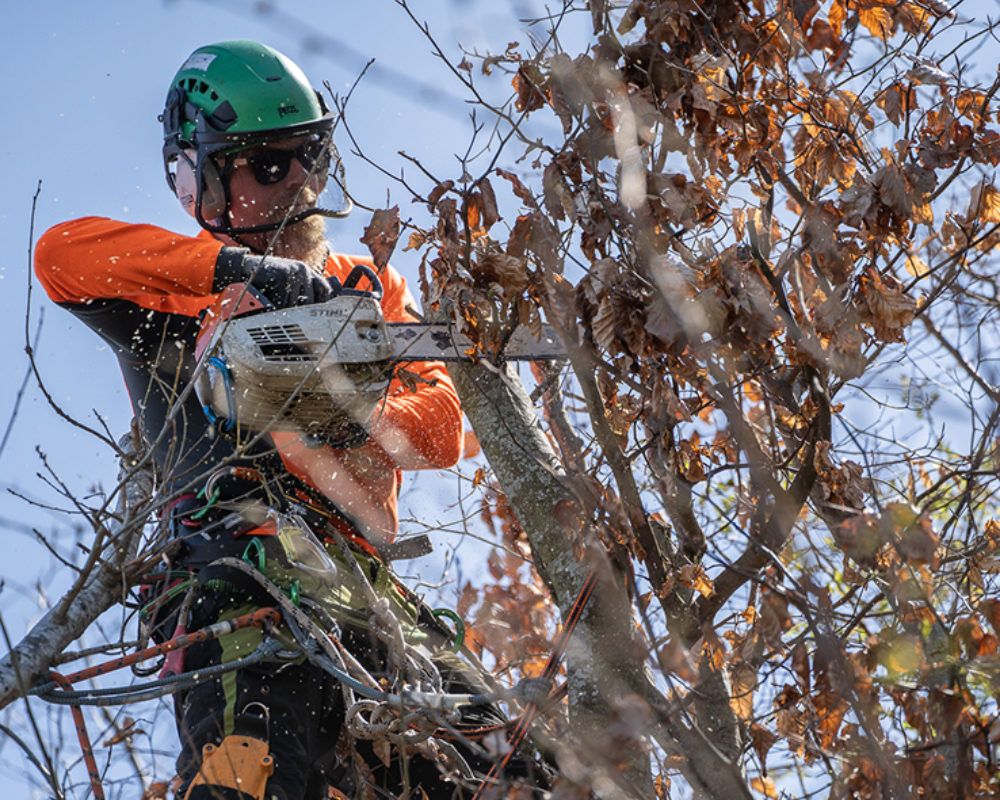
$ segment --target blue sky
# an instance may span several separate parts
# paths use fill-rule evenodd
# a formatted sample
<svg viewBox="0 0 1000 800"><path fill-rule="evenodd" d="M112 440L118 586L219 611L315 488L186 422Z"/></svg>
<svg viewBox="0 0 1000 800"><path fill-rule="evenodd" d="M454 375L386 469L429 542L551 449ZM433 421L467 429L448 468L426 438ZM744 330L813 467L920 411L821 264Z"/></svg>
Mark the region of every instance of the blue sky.
<svg viewBox="0 0 1000 800"><path fill-rule="evenodd" d="M228 38L251 38L267 42L296 60L317 87L328 80L336 93L345 94L371 58L376 62L354 92L348 112L349 124L369 156L396 173L406 164L396 152L403 149L434 170L456 172L454 154L466 149L470 127L459 84L430 50L429 43L394 1L296 0L285 2L166 0L95 0L89 3L41 0L7 5L1 37L5 78L0 84L0 160L3 190L0 200L0 334L0 438L9 425L28 362L25 352L31 202L40 181L34 237L56 222L85 215L101 215L193 233L197 229L167 189L161 167L159 114L170 78L189 53L200 45ZM31 527L53 536L52 543L64 553L74 550L67 515L29 504L8 490L45 504L66 505L35 473L45 470L37 447L61 481L79 495L112 483L117 467L107 448L58 417L30 378L0 457L0 524L6 549L0 557L0 611L15 640L39 612L39 589L55 600L71 578L30 534ZM30 337L43 315L36 365L52 398L66 413L94 426L99 412L116 437L127 430L131 412L114 357L93 332L50 303L36 283L31 294ZM428 21L453 64L461 60L459 41L471 49L502 51L511 40L525 41L516 18L543 12L537 0L413 0L415 13ZM431 474L409 491L410 513L432 523L458 518L450 506L458 479ZM365 203L384 206L390 182L345 152L350 189ZM331 223L330 234L338 250L363 252L359 237L368 215L360 213L346 221ZM1 750L0 789L8 796L25 796L16 752L8 743ZM416 260L398 252L393 263L412 281L416 281ZM393 186L391 196L406 216L408 199ZM507 79L493 78L494 92L507 93Z"/></svg>

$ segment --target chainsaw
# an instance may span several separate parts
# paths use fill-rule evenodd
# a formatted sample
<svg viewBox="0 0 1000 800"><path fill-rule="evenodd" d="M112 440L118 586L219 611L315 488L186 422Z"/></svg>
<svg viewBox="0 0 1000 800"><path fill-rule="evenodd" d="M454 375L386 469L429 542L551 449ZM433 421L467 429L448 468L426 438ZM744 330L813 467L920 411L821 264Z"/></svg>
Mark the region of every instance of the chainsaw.
<svg viewBox="0 0 1000 800"><path fill-rule="evenodd" d="M355 268L330 300L312 305L277 308L253 287L242 283L229 284L203 316L196 346L196 357L206 365L194 385L206 416L225 432L296 431L312 440L348 446L356 440L363 441L368 424L383 399L399 364L428 361L472 361L478 358L476 345L450 323L412 322L386 322L380 304L382 288L375 272L363 264ZM550 327L543 324L540 337L534 337L525 326L515 328L495 358L506 360L550 360L566 356L561 342ZM370 291L356 288L362 276L372 285Z"/></svg>

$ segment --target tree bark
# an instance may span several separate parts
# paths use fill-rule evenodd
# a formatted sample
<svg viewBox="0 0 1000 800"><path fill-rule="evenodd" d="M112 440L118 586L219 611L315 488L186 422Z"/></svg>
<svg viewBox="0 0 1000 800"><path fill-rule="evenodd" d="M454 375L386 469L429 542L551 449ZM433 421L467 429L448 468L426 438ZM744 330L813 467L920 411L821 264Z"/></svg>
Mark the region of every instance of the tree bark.
<svg viewBox="0 0 1000 800"><path fill-rule="evenodd" d="M614 701L641 693L642 675L640 660L628 656L634 648L630 608L625 590L585 519L580 519L580 530L567 529L557 509L580 509L580 503L567 485L565 472L540 425L528 395L519 378L507 367L496 373L481 365L451 364L449 370L484 453L528 537L536 566L565 618L592 569L597 571L598 583L567 649L570 714L583 737L596 739L594 753L608 752L605 730ZM629 771L628 780L638 792L652 786L647 762L639 773L638 764Z"/></svg>

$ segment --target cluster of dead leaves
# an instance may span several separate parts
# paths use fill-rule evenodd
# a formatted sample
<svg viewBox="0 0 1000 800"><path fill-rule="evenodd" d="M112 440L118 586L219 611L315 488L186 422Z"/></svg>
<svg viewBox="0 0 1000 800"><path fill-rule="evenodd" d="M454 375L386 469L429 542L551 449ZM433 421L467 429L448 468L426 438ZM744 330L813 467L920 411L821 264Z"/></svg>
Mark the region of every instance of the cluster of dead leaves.
<svg viewBox="0 0 1000 800"><path fill-rule="evenodd" d="M491 580L476 587L469 581L462 587L456 607L457 612L467 623L466 642L477 654L489 653L499 671L510 673L514 678L535 677L541 674L551 650L550 632L555 629L557 613L544 585L532 566L530 549L524 532L503 493L477 475L485 490L480 510L481 518L497 539L497 546L489 551L486 563Z"/></svg>
<svg viewBox="0 0 1000 800"><path fill-rule="evenodd" d="M843 552L856 563L867 568L894 572L900 581L906 582L916 578L913 568L935 569L939 566L938 535L928 514L916 511L906 503L891 503L877 516L871 513L854 513L833 529L834 539ZM896 570L902 564L907 568Z"/></svg>

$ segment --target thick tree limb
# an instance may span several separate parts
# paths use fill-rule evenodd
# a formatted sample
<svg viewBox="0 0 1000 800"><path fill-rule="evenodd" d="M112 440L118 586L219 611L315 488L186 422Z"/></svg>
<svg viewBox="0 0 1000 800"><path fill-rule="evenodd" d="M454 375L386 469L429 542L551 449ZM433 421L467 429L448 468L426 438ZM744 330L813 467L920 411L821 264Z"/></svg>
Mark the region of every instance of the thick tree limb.
<svg viewBox="0 0 1000 800"><path fill-rule="evenodd" d="M630 607L621 580L616 580L610 564L587 529L580 502L570 489L563 468L543 432L523 384L507 367L495 374L482 365L453 364L448 367L483 451L527 534L538 571L542 575L564 617L593 567L601 578L568 650L571 711L585 729L600 725L614 699L635 692L642 671L637 660L621 657L632 648ZM567 516L580 524L576 532L564 522Z"/></svg>
<svg viewBox="0 0 1000 800"><path fill-rule="evenodd" d="M581 620L568 653L568 680L571 711L585 737L595 737L593 744L599 748L615 703L629 696L649 697L641 656L633 636L634 625L624 585L599 547L586 545L597 541L596 534L582 518L580 534L568 528L554 509L581 507L549 442L545 437L522 383L508 368L495 373L480 365L451 364L449 370L483 451L527 534L537 567L564 616L592 567L603 577ZM737 767L699 732L681 724L664 720L657 728L671 740L671 750L686 757L686 775L700 797L722 800L750 796ZM648 774L638 781L634 769L631 776L633 785L648 783ZM587 752L607 753L606 748ZM636 761L645 760L638 752Z"/></svg>

